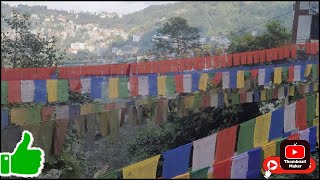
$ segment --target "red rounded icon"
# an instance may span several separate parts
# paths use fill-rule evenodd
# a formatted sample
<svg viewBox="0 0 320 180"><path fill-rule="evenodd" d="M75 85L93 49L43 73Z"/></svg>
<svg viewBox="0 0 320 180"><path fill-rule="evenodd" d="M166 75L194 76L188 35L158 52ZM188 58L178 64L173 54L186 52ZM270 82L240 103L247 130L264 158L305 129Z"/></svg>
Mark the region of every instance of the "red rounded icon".
<svg viewBox="0 0 320 180"><path fill-rule="evenodd" d="M288 159L303 159L305 156L305 147L302 145L287 145L285 148L285 157Z"/></svg>
<svg viewBox="0 0 320 180"><path fill-rule="evenodd" d="M280 157L274 156L270 157L269 157L265 159L264 158L263 165L263 170L265 171L269 170L272 174L309 174L313 172L316 168L316 163L314 159L312 158L310 158L310 163L309 168L308 168L304 170L295 169L297 170L286 170L281 167L280 162Z"/></svg>

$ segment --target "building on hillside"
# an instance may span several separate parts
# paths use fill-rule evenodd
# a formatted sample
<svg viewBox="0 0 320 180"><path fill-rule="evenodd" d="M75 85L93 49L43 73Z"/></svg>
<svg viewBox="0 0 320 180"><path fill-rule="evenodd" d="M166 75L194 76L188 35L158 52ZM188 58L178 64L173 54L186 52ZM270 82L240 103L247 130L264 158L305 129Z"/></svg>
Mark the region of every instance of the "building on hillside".
<svg viewBox="0 0 320 180"><path fill-rule="evenodd" d="M295 11L293 25L292 33L292 37L293 43L298 44L303 44L307 42L310 42L319 41L319 2L317 1L296 1L294 5L294 9Z"/></svg>
<svg viewBox="0 0 320 180"><path fill-rule="evenodd" d="M132 41L135 42L139 42L141 38L141 36L135 35L132 36Z"/></svg>

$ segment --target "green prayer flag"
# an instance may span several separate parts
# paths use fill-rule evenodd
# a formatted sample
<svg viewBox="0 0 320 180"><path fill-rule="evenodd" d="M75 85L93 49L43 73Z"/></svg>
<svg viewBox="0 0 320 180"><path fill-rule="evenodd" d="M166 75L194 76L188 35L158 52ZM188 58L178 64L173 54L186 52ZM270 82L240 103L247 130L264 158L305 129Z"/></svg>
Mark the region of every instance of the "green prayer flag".
<svg viewBox="0 0 320 180"><path fill-rule="evenodd" d="M120 121L120 113L119 113L121 109L116 109L118 110L111 110L109 111L109 115L110 119L109 120L110 134L111 142L115 142L118 137L119 133Z"/></svg>
<svg viewBox="0 0 320 180"><path fill-rule="evenodd" d="M205 167L205 168L200 169L193 172L191 172L191 179L208 179L208 171L209 167Z"/></svg>
<svg viewBox="0 0 320 180"><path fill-rule="evenodd" d="M240 100L240 97L238 92L234 92L236 93L232 93L232 105L234 105L239 104Z"/></svg>
<svg viewBox="0 0 320 180"><path fill-rule="evenodd" d="M68 101L69 97L69 89L68 80L58 80L57 83L57 95L58 101L63 102L64 102Z"/></svg>
<svg viewBox="0 0 320 180"><path fill-rule="evenodd" d="M32 108L28 108L27 111L27 117L26 122L27 124L32 123L37 123L41 121L41 108L37 107L30 107Z"/></svg>
<svg viewBox="0 0 320 180"><path fill-rule="evenodd" d="M245 70L244 73L245 79L251 78L250 77L250 71L249 70Z"/></svg>
<svg viewBox="0 0 320 180"><path fill-rule="evenodd" d="M116 171L109 173L105 175L103 175L99 177L96 178L101 179L121 179L122 174L122 170L116 170Z"/></svg>
<svg viewBox="0 0 320 180"><path fill-rule="evenodd" d="M314 94L310 96L309 95L306 99L307 107L307 121L311 121L315 118L316 102L316 95Z"/></svg>
<svg viewBox="0 0 320 180"><path fill-rule="evenodd" d="M282 81L286 81L288 77L288 68L286 67L282 67Z"/></svg>
<svg viewBox="0 0 320 180"><path fill-rule="evenodd" d="M24 130L28 130L33 136L34 141L33 142L32 147L39 147L40 130L40 123L35 123L31 124L26 124L20 125L20 131L23 132Z"/></svg>
<svg viewBox="0 0 320 180"><path fill-rule="evenodd" d="M202 100L202 99L200 94L195 94L193 104L193 109L197 109L201 108L202 102L201 104Z"/></svg>
<svg viewBox="0 0 320 180"><path fill-rule="evenodd" d="M313 64L312 67L312 78L313 80L317 80L318 78L318 66L317 68L318 64Z"/></svg>
<svg viewBox="0 0 320 180"><path fill-rule="evenodd" d="M282 138L278 140L276 140L276 156L280 156L280 146L283 141L287 139L287 137L283 138Z"/></svg>
<svg viewBox="0 0 320 180"><path fill-rule="evenodd" d="M97 113L96 117L97 119L98 125L99 123L100 132L103 137L107 135L108 133L109 135L109 122L110 118L108 117L109 115L108 111L104 111L106 112L101 112Z"/></svg>
<svg viewBox="0 0 320 180"><path fill-rule="evenodd" d="M128 78L126 77L121 77L121 79L120 77L118 81L119 85L119 97L122 98L128 98L129 96L128 82Z"/></svg>
<svg viewBox="0 0 320 180"><path fill-rule="evenodd" d="M238 137L237 148L237 153L240 154L254 148L253 147L254 131L255 127L256 119L252 119L250 120L245 122L241 124L240 123L240 128Z"/></svg>
<svg viewBox="0 0 320 180"><path fill-rule="evenodd" d="M178 98L177 102L178 100L177 107L177 113L178 117L182 118L184 114L185 110L184 99L183 97L178 97Z"/></svg>
<svg viewBox="0 0 320 180"><path fill-rule="evenodd" d="M208 81L211 81L212 79L213 77L214 79L215 73L213 72L209 72L208 75Z"/></svg>
<svg viewBox="0 0 320 180"><path fill-rule="evenodd" d="M7 104L8 102L8 82L6 81L1 81L1 104Z"/></svg>
<svg viewBox="0 0 320 180"><path fill-rule="evenodd" d="M102 101L105 101L103 102L107 101L109 95L108 94L108 83L105 79L102 83L102 89L101 94L102 92L101 98L102 96Z"/></svg>
<svg viewBox="0 0 320 180"><path fill-rule="evenodd" d="M266 97L267 95L266 100L272 100L272 98L273 90L271 89L266 89Z"/></svg>
<svg viewBox="0 0 320 180"><path fill-rule="evenodd" d="M167 75L166 80L166 86L167 92L170 96L171 95L175 94L175 80L173 75Z"/></svg>
<svg viewBox="0 0 320 180"><path fill-rule="evenodd" d="M103 112L105 111L105 107L104 104L93 104L93 111L94 113Z"/></svg>

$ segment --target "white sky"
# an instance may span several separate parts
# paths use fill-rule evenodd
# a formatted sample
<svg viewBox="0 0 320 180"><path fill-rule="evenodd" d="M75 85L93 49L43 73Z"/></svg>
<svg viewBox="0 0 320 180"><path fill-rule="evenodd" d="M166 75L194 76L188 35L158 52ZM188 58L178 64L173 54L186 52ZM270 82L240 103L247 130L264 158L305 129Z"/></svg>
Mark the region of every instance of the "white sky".
<svg viewBox="0 0 320 180"><path fill-rule="evenodd" d="M174 1L0 1L3 3L8 4L11 6L16 6L19 4L23 4L31 6L36 5L43 5L47 6L48 9L65 10L69 11L70 10L74 10L77 12L81 11L88 12L86 11L92 12L96 12L98 13L103 11L108 12L115 12L121 14L127 14L141 10L151 5L158 5L172 3L176 2Z"/></svg>

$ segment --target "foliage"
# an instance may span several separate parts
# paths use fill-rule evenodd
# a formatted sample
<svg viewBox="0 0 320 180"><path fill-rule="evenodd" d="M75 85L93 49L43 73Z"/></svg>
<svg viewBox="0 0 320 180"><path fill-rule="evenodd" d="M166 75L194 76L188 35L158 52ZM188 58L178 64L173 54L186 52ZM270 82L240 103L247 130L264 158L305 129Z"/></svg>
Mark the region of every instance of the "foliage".
<svg viewBox="0 0 320 180"><path fill-rule="evenodd" d="M55 37L48 38L48 39L40 37L40 35L33 34L30 30L30 24L29 20L30 16L13 10L12 13L12 17L7 17L1 16L1 21L9 25L12 32L12 34L1 29L1 60L5 67L10 67L14 68L21 67L25 68L28 67L50 67L59 65L62 60L66 58L66 51L61 51L56 48L56 41Z"/></svg>
<svg viewBox="0 0 320 180"><path fill-rule="evenodd" d="M187 20L180 17L173 17L175 18L170 18L163 26L157 30L157 35L154 39L154 49L156 50L163 51L167 51L170 53L176 53L177 55L181 55L186 52L186 51L200 46L199 39L200 37L198 28L192 27L187 24ZM169 38L164 38L167 37Z"/></svg>
<svg viewBox="0 0 320 180"><path fill-rule="evenodd" d="M235 35L234 32L231 36L231 43L228 48L227 52L232 53L250 51L264 49L274 48L279 46L283 44L290 39L290 34L287 29L283 26L282 27L282 22L278 20L274 20L269 22L265 25L266 31L260 35L256 36L252 36L250 33L246 33L242 35Z"/></svg>

